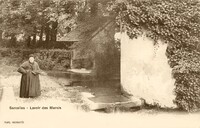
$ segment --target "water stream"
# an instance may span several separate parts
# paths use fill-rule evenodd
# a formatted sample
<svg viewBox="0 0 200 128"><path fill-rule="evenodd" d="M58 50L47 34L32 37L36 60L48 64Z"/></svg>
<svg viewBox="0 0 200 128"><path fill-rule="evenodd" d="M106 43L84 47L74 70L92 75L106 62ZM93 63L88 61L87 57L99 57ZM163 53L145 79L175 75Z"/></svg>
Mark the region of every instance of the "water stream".
<svg viewBox="0 0 200 128"><path fill-rule="evenodd" d="M84 91L88 92L95 96L96 97L108 96L112 96L121 95L122 94L120 85L120 81L118 77L118 79L109 78L111 79L100 80L96 79L93 75L89 74L84 74L68 72L63 73L61 72L49 72L48 75L57 79L57 81L62 82L63 82L64 86L67 87L72 86L77 87L79 86L85 88ZM72 85L67 85L70 83ZM115 102L113 101L108 101L111 102Z"/></svg>

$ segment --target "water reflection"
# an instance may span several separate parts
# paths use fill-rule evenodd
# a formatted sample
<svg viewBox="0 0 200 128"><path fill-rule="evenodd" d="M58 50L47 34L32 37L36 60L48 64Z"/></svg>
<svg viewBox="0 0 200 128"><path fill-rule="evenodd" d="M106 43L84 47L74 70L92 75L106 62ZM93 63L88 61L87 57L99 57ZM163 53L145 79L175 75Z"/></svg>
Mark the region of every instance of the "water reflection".
<svg viewBox="0 0 200 128"><path fill-rule="evenodd" d="M114 95L121 95L120 81L119 77L114 77L106 79L97 79L94 75L90 74L84 74L68 72L47 72L49 76L53 77L60 81L60 82L64 82L68 84L66 87L71 86L80 86L86 88L87 91L90 92L96 96Z"/></svg>

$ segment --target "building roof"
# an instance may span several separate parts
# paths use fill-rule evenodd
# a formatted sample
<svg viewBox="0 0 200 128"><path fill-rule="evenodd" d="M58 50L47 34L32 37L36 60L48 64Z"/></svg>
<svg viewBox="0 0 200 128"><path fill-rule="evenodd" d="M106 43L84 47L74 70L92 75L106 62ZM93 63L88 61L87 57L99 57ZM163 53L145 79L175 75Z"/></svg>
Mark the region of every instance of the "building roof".
<svg viewBox="0 0 200 128"><path fill-rule="evenodd" d="M89 39L93 37L91 36L94 36L95 32L102 28L106 24L112 19L108 17L98 18L100 17L95 18L91 17L86 20L82 21L78 21L77 26L75 29L70 32L60 39L62 41L73 41L84 42Z"/></svg>
<svg viewBox="0 0 200 128"><path fill-rule="evenodd" d="M114 21L112 17L97 17L95 18L88 18L88 19L83 21L79 21L77 27L69 33L65 35L65 36L61 38L61 40L66 41L71 41L75 42L72 46L68 47L71 49L75 49L76 51L76 59L83 58L89 58L87 57L93 55L93 50L94 50L92 41L95 37L97 40L98 38L97 42L105 40L106 36L104 39L98 39L102 37L98 35L104 30L109 28L106 27L114 23ZM93 47L89 50L87 49L88 47ZM87 50L85 50L86 48Z"/></svg>

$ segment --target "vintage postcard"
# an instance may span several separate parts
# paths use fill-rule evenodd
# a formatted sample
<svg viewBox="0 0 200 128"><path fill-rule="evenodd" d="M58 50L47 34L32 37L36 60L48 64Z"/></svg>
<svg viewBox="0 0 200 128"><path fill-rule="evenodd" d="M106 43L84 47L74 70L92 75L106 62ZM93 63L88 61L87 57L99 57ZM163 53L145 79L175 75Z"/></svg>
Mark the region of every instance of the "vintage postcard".
<svg viewBox="0 0 200 128"><path fill-rule="evenodd" d="M0 0L0 128L108 128L200 128L200 50L199 46L200 42L200 0Z"/></svg>

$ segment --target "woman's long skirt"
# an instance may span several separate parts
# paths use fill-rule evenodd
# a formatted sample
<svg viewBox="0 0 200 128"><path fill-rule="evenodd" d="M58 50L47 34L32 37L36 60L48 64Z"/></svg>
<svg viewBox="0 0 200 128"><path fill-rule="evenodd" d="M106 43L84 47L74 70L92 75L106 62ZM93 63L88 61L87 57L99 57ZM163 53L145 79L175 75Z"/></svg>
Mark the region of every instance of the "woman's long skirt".
<svg viewBox="0 0 200 128"><path fill-rule="evenodd" d="M40 75L35 75L31 73L26 73L28 74L23 74L21 78L20 91L20 97L22 98L37 97L41 95L40 83L39 76Z"/></svg>

